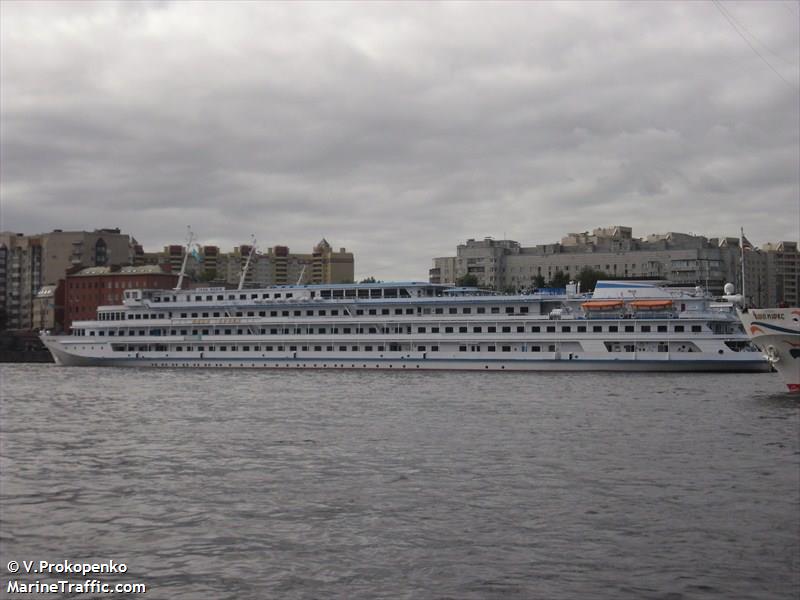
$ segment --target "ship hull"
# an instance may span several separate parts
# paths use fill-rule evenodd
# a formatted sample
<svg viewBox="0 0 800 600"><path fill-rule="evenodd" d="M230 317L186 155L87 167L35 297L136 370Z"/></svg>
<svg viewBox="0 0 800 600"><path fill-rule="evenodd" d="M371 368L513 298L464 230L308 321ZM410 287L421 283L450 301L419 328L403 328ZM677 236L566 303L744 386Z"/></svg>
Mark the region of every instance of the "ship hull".
<svg viewBox="0 0 800 600"><path fill-rule="evenodd" d="M761 309L751 309L747 311L739 311L739 316L744 326L746 332L753 342L764 354L769 362L783 377L790 392L800 392L800 308L791 308Z"/></svg>
<svg viewBox="0 0 800 600"><path fill-rule="evenodd" d="M192 368L295 369L390 370L397 371L414 370L516 371L569 372L592 371L625 372L768 372L769 364L761 357L736 357L724 359L702 357L692 358L678 358L653 353L649 356L623 355L615 358L571 357L567 354L548 353L548 357L532 359L524 358L503 359L485 356L472 358L404 356L389 357L293 356L284 357L244 356L236 357L194 356L178 358L166 355L120 357L110 356L85 356L67 351L56 338L44 338L44 342L51 351L57 364L62 366Z"/></svg>

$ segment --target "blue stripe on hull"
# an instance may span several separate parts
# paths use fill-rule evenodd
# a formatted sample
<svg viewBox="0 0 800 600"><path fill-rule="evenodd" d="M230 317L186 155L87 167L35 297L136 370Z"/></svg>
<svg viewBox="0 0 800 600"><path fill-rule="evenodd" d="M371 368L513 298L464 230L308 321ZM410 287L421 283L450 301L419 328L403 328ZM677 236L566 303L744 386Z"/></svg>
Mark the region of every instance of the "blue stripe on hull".
<svg viewBox="0 0 800 600"><path fill-rule="evenodd" d="M765 327L769 329L783 333L786 333L791 335L800 337L800 332L793 330L781 327L767 323L759 321L753 321L750 326L758 326Z"/></svg>

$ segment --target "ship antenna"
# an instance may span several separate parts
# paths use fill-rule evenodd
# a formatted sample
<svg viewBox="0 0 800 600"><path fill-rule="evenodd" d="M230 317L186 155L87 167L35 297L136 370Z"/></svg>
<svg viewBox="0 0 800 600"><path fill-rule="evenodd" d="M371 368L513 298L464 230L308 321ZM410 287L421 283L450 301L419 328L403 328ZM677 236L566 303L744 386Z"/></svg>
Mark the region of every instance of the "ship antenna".
<svg viewBox="0 0 800 600"><path fill-rule="evenodd" d="M192 244L194 240L194 235L191 227L187 225L187 243L186 245L181 269L176 287L173 289L178 290L182 289L182 285L185 274L187 262L189 255L191 251Z"/></svg>
<svg viewBox="0 0 800 600"><path fill-rule="evenodd" d="M251 236L251 244L250 251L246 260L245 264L242 269L238 286L237 290L242 290L244 283L246 275L248 271L251 260L256 251L257 245L256 239L254 233Z"/></svg>

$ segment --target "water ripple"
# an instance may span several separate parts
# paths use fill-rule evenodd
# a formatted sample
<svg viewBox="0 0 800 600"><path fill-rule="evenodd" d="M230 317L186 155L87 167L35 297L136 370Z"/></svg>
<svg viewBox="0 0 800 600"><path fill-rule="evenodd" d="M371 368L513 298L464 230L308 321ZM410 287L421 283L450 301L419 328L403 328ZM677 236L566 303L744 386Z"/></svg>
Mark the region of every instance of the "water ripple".
<svg viewBox="0 0 800 600"><path fill-rule="evenodd" d="M46 365L0 366L0 560L118 560L130 565L125 580L147 583L149 599L248 598L458 599L647 598L663 600L710 598L796 599L800 593L800 401L783 393L778 375L378 373L67 369Z"/></svg>

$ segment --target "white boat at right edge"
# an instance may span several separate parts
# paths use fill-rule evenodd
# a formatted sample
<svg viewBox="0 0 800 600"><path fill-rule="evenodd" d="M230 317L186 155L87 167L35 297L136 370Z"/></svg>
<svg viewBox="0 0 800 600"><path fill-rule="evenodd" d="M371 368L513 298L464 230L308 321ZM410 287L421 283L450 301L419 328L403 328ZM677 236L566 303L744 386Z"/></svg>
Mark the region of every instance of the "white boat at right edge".
<svg viewBox="0 0 800 600"><path fill-rule="evenodd" d="M793 392L800 392L800 308L796 307L789 308L741 309L737 311L747 333L751 340L765 355L772 365L783 377L789 390Z"/></svg>

